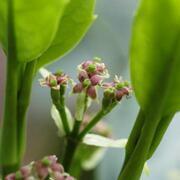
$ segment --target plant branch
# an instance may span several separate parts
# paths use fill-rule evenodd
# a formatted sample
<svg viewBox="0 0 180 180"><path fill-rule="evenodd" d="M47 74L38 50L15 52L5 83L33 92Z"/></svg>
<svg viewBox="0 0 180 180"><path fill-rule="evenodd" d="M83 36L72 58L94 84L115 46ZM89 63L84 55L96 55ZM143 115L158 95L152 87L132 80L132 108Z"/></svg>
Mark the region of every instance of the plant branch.
<svg viewBox="0 0 180 180"><path fill-rule="evenodd" d="M95 116L88 124L78 136L78 139L81 140L94 126L106 115L117 105L117 102L115 102L113 103L105 109L103 107Z"/></svg>
<svg viewBox="0 0 180 180"><path fill-rule="evenodd" d="M141 134L142 128L144 124L145 118L143 111L140 109L136 120L134 126L128 139L128 142L126 146L126 152L125 159L122 170L123 170L126 164L130 158L130 157L132 154L135 148Z"/></svg>
<svg viewBox="0 0 180 180"><path fill-rule="evenodd" d="M158 112L156 112L152 111L154 112L149 112L146 117L146 120L143 128L138 142L131 156L131 157L124 168L121 172L119 176L118 180L125 180L123 179L130 180L139 180L142 172L143 167L148 155L149 149L153 140L154 135L160 119L160 113Z"/></svg>
<svg viewBox="0 0 180 180"><path fill-rule="evenodd" d="M169 115L168 115L161 119L161 120L156 130L156 133L155 133L153 141L151 145L147 159L150 159L154 153L161 141L166 131L169 126L170 122L171 123L173 116L174 118L174 113L173 113Z"/></svg>
<svg viewBox="0 0 180 180"><path fill-rule="evenodd" d="M26 139L26 113L29 106L32 86L34 75L35 74L36 60L35 60L28 63L27 63L22 79L21 87L19 93L18 100L17 113L18 111L17 118L17 135L18 147L18 151L19 161L21 161L23 157L25 149Z"/></svg>
<svg viewBox="0 0 180 180"><path fill-rule="evenodd" d="M51 96L53 103L56 107L56 109L57 109L62 120L63 126L67 136L70 132L70 128L69 126L67 117L65 107L64 93L65 89L64 88L66 87L61 86L60 91L53 89L51 89Z"/></svg>
<svg viewBox="0 0 180 180"><path fill-rule="evenodd" d="M7 13L8 18L7 16L8 21L7 26L8 31L7 40L7 62L6 83L6 89L5 100L4 117L2 129L1 153L2 169L3 176L15 170L17 170L18 166L19 166L17 156L17 118L17 102L18 86L18 82L20 65L18 61L17 60L16 48L16 44L14 28L14 16L13 12L14 9L13 4L14 6L13 0L9 0L7 4L8 4Z"/></svg>

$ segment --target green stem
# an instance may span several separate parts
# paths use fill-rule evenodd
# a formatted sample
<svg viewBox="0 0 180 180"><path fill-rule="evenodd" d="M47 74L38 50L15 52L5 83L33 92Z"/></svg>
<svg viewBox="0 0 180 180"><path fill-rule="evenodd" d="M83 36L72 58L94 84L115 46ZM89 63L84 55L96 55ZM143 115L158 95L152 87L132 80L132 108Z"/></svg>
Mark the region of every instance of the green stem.
<svg viewBox="0 0 180 180"><path fill-rule="evenodd" d="M16 43L14 29L14 13L13 15L14 5L13 0L9 0L7 4L7 12L8 18L7 16L8 22L7 26L8 31L7 40L8 44L7 49L7 64L6 85L6 91L5 100L4 117L2 131L1 153L2 166L2 170L3 176L17 169L19 165L18 163L17 152L17 118L17 110L16 112L17 104L18 82L20 65L17 60L16 51Z"/></svg>
<svg viewBox="0 0 180 180"><path fill-rule="evenodd" d="M103 118L105 114L103 109L101 109L96 115L89 123L78 136L78 139L82 139L96 124Z"/></svg>
<svg viewBox="0 0 180 180"><path fill-rule="evenodd" d="M150 159L154 153L161 141L166 131L169 126L170 122L171 123L173 116L174 118L174 113L173 113L169 115L168 115L161 119L160 123L159 123L155 133L153 141L151 145L147 159Z"/></svg>
<svg viewBox="0 0 180 180"><path fill-rule="evenodd" d="M70 128L69 126L67 117L65 107L64 95L62 93L64 92L64 88L62 85L63 89L63 91L61 87L60 89L60 93L58 90L51 89L51 96L53 103L56 107L56 109L57 109L62 120L63 126L67 136L70 132Z"/></svg>
<svg viewBox="0 0 180 180"><path fill-rule="evenodd" d="M70 135L68 136L67 137L67 144L65 153L63 163L64 167L66 171L67 172L68 172L72 164L73 159L77 148L80 141L77 137L78 136L80 127L82 122L84 118L84 115L87 109L88 96L85 94L81 94L79 98L77 100L77 105L81 104L80 105L80 107L77 107L77 110L79 115L78 116L77 115L78 119L76 117L73 129ZM79 108L83 108L84 109L79 109ZM80 102L81 101L83 102ZM84 106L81 106L82 105Z"/></svg>
<svg viewBox="0 0 180 180"><path fill-rule="evenodd" d="M146 120L144 125L138 142L131 156L131 157L124 168L121 172L119 177L118 180L139 180L144 166L145 161L146 161L149 150L150 147L153 140L154 135L159 122L161 117L158 108L156 109L152 108L150 112L147 114L146 115Z"/></svg>
<svg viewBox="0 0 180 180"><path fill-rule="evenodd" d="M67 143L66 150L63 161L63 165L65 169L66 172L69 172L70 169L72 164L73 158L77 149L79 142L75 137L71 137L71 136L67 138Z"/></svg>
<svg viewBox="0 0 180 180"><path fill-rule="evenodd" d="M10 54L8 57L7 66L6 92L5 99L4 122L3 120L2 133L1 152L2 170L4 175L5 175L17 169L19 164L18 165L17 152L17 121L16 116L17 118L17 110L16 112L17 104L17 98L18 84L18 80L19 66L15 59L9 59L12 58Z"/></svg>
<svg viewBox="0 0 180 180"><path fill-rule="evenodd" d="M122 170L124 168L130 157L134 150L139 138L140 137L142 128L144 124L145 119L144 114L141 109L140 109L136 120L134 126L128 139L128 142L126 146L126 151L125 160L123 166Z"/></svg>
<svg viewBox="0 0 180 180"><path fill-rule="evenodd" d="M27 63L23 76L21 86L19 93L18 100L17 113L17 135L18 147L18 151L19 161L21 161L23 157L25 149L26 139L26 115L28 107L30 102L30 98L32 86L32 84L35 72L36 60L33 61L28 63Z"/></svg>
<svg viewBox="0 0 180 180"><path fill-rule="evenodd" d="M117 102L112 103L109 107L108 107L105 109L102 108L95 116L88 124L78 136L78 140L79 139L81 140L94 126L106 115L117 105Z"/></svg>

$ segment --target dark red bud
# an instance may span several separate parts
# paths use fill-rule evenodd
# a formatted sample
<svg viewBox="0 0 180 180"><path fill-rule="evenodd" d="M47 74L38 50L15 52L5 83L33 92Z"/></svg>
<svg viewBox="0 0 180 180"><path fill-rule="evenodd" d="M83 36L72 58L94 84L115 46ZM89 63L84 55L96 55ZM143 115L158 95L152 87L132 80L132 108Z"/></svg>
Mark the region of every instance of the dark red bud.
<svg viewBox="0 0 180 180"><path fill-rule="evenodd" d="M128 88L124 88L120 91L122 91L124 95L129 95L129 89Z"/></svg>
<svg viewBox="0 0 180 180"><path fill-rule="evenodd" d="M88 96L92 98L92 99L96 99L97 95L96 88L94 86L90 86L87 90L87 92Z"/></svg>
<svg viewBox="0 0 180 180"><path fill-rule="evenodd" d="M121 100L124 94L122 90L118 90L117 92L116 90L116 94L115 97L116 95L116 100L119 101Z"/></svg>
<svg viewBox="0 0 180 180"><path fill-rule="evenodd" d="M91 84L94 86L100 84L101 80L102 82L102 77L99 76L99 75L96 75L92 76L90 80L91 80Z"/></svg>
<svg viewBox="0 0 180 180"><path fill-rule="evenodd" d="M73 88L73 93L78 93L82 92L83 88L83 87L82 83L80 83L76 84Z"/></svg>
<svg viewBox="0 0 180 180"><path fill-rule="evenodd" d="M79 81L82 82L86 79L88 78L88 74L84 71L80 71L78 77Z"/></svg>
<svg viewBox="0 0 180 180"><path fill-rule="evenodd" d="M82 68L86 70L89 66L89 65L93 63L93 62L88 60L88 61L83 62L82 64Z"/></svg>
<svg viewBox="0 0 180 180"><path fill-rule="evenodd" d="M5 177L5 180L15 180L16 178L16 177L15 173L11 173L13 174L9 174L9 175Z"/></svg>
<svg viewBox="0 0 180 180"><path fill-rule="evenodd" d="M57 171L61 173L64 173L64 169L62 165L57 163L51 165L51 169L54 171Z"/></svg>
<svg viewBox="0 0 180 180"><path fill-rule="evenodd" d="M31 173L31 167L27 166L25 166L21 168L20 171L23 177L24 178L28 177Z"/></svg>

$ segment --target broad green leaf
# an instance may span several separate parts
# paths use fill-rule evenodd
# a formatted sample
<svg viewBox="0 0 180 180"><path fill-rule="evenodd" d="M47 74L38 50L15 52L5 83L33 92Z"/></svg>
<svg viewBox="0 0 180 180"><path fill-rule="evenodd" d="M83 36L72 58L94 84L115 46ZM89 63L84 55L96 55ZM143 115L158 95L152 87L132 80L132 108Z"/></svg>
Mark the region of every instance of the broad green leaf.
<svg viewBox="0 0 180 180"><path fill-rule="evenodd" d="M174 113L180 110L180 42L180 1L174 0L142 0L141 4L135 17L135 21L133 27L130 58L131 60L131 74L133 86L137 99L142 109L146 111L151 108L153 104L158 103L160 99L162 100L163 112L162 116L170 113Z"/></svg>
<svg viewBox="0 0 180 180"><path fill-rule="evenodd" d="M90 145L99 147L110 148L110 147L115 148L125 148L127 141L127 139L120 139L116 140L112 139L102 136L95 134L87 134L83 139L83 143L87 145Z"/></svg>
<svg viewBox="0 0 180 180"><path fill-rule="evenodd" d="M30 2L26 0L13 0L13 12L7 12L7 3L12 3L6 0L0 0L0 40L6 53L7 51L7 25L8 21L7 17L13 18L14 24L14 33L16 44L16 51L18 61L25 62L30 61L34 59L39 57L50 45L57 31L60 19L63 13L64 9L68 2L68 0L31 0ZM12 17L8 15L12 13Z"/></svg>
<svg viewBox="0 0 180 180"><path fill-rule="evenodd" d="M54 39L51 45L47 51L43 54L42 55L38 62L37 66L38 68L44 66L44 65L52 62L52 61L57 59L62 56L74 47L82 38L85 34L95 18L94 13L95 0L71 0L66 9L61 21L60 21L58 30Z"/></svg>
<svg viewBox="0 0 180 180"><path fill-rule="evenodd" d="M51 115L54 121L57 128L58 128L58 132L60 136L64 136L65 134L65 133L62 122L61 118L58 111L54 105L53 105L51 109ZM70 129L72 130L73 126L73 119L70 111L66 106L66 112L69 125L70 125Z"/></svg>

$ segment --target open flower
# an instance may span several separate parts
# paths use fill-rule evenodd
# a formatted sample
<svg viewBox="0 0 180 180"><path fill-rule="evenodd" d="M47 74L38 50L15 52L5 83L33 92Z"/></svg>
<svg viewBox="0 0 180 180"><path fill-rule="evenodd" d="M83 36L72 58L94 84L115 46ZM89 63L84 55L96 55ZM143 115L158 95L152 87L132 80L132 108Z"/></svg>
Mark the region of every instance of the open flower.
<svg viewBox="0 0 180 180"><path fill-rule="evenodd" d="M129 96L129 95L132 91L132 89L128 81L123 81L121 77L115 76L114 80L112 81L114 82L107 83L103 83L102 86L104 89L104 95L106 98L115 99L116 101L120 101L121 100L123 96Z"/></svg>
<svg viewBox="0 0 180 180"><path fill-rule="evenodd" d="M49 73L45 78L40 80L40 85L44 87L49 87L56 90L59 90L61 85L67 85L70 78L69 77L69 76L61 72L57 72L53 74L51 73Z"/></svg>
<svg viewBox="0 0 180 180"><path fill-rule="evenodd" d="M93 99L95 99L97 96L96 86L100 86L102 83L102 82L104 79L109 77L108 71L104 63L101 62L96 60L91 60L93 61L88 60L86 61L85 61L78 66L78 72L79 70L78 77L79 83L78 83L74 86L73 91L75 93L81 93L83 90L86 91L87 95Z"/></svg>

